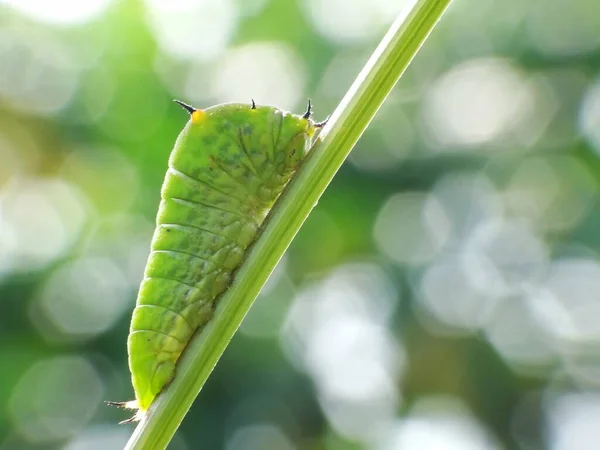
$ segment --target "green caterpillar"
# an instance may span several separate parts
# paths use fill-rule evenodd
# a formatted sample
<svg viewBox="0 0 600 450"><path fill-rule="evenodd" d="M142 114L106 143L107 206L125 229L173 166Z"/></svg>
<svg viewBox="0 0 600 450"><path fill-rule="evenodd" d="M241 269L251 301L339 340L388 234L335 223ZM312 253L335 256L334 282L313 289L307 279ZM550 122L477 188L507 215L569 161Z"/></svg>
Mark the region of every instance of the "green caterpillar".
<svg viewBox="0 0 600 450"><path fill-rule="evenodd" d="M256 238L268 213L310 149L315 132L326 123L311 120L311 104L309 99L307 112L300 117L273 107L241 104L224 104L201 110L176 101L190 113L190 119L178 137L169 160L169 166L161 192L161 200L149 256L133 313L128 340L129 363L136 400L131 402L109 402L116 405L137 410L136 415L128 421L140 419L156 397L175 375L177 361L194 333L211 320L218 298L231 284L234 271L240 266L249 247Z"/></svg>

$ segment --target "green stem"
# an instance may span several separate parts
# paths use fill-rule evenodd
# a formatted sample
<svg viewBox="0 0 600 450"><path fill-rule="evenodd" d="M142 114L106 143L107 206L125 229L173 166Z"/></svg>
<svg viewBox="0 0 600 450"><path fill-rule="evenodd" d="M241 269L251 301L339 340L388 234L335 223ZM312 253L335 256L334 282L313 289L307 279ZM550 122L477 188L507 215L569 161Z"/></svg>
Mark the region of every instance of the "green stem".
<svg viewBox="0 0 600 450"><path fill-rule="evenodd" d="M451 0L418 0L407 17L399 17L391 27L331 117L306 161L276 204L260 237L253 246L230 288L219 301L215 317L190 343L178 364L177 375L165 391L158 396L128 442L126 449L137 450L160 450L166 447L272 271L339 168L449 4Z"/></svg>

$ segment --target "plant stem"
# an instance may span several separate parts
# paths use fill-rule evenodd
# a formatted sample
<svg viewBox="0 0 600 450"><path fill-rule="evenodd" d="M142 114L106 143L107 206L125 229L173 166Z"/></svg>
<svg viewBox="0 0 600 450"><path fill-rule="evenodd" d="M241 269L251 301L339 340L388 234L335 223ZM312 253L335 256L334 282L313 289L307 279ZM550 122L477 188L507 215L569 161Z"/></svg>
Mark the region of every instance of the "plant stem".
<svg viewBox="0 0 600 450"><path fill-rule="evenodd" d="M395 21L323 129L317 142L299 171L277 202L268 219L262 233L249 252L248 256L237 273L230 288L219 301L215 317L188 345L178 364L176 377L166 390L157 397L136 429L126 447L131 450L162 450L166 447L272 271L339 168L449 4L451 0L417 0L409 14Z"/></svg>

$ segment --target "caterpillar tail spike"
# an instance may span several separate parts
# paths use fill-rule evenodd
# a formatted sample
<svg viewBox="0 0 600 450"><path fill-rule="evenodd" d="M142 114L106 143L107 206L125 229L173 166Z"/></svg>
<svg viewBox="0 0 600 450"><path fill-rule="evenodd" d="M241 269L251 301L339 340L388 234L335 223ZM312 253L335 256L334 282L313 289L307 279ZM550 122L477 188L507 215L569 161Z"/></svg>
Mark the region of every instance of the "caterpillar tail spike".
<svg viewBox="0 0 600 450"><path fill-rule="evenodd" d="M315 122L314 125L315 128L323 128L328 122L330 118L330 116L327 117L327 118L322 121L318 122Z"/></svg>
<svg viewBox="0 0 600 450"><path fill-rule="evenodd" d="M312 112L312 106L310 98L308 100L307 110L306 111L302 117L307 120L311 118Z"/></svg>
<svg viewBox="0 0 600 450"><path fill-rule="evenodd" d="M197 111L197 109L179 100L175 99L173 101L178 104L184 109L191 115L196 111Z"/></svg>
<svg viewBox="0 0 600 450"><path fill-rule="evenodd" d="M194 123L197 123L201 121L205 116L205 111L201 109L195 108L179 100L175 99L174 102L178 104L190 114L191 121Z"/></svg>

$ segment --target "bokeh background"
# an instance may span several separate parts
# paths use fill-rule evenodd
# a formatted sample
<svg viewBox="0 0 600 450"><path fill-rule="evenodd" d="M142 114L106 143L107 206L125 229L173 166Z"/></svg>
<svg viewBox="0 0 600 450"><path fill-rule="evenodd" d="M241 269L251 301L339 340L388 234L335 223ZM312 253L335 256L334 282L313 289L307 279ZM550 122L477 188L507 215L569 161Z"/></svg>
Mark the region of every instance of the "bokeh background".
<svg viewBox="0 0 600 450"><path fill-rule="evenodd" d="M600 447L600 3L590 0L455 0L326 192L276 270L180 428L170 449L245 449L594 450ZM170 100L176 97L200 107L228 101L256 101L303 113L309 95L319 120L331 113L395 16L410 7L410 0L0 0L0 353L0 449L120 449L134 428L116 424L128 415L101 402L133 398L125 356L128 324L146 258L168 154L188 116Z"/></svg>

